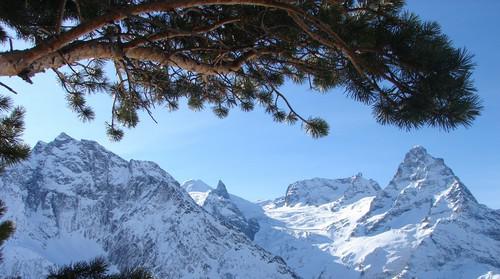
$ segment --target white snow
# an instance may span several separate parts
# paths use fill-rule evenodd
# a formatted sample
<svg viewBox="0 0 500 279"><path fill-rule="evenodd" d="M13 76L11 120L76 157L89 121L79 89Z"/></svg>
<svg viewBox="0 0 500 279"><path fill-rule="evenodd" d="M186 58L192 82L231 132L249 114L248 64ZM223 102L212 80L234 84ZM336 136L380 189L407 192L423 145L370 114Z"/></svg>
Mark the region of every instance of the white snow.
<svg viewBox="0 0 500 279"><path fill-rule="evenodd" d="M423 147L417 146L408 153L393 179L386 188L380 189L376 183L359 175L343 179L324 179L318 178L292 183L288 188L285 196L272 201L264 202L257 206L235 196L230 197L246 217L251 216L258 219L260 227L254 241L269 251L281 257L304 278L464 278L499 278L500 267L500 214L479 204L443 161L430 156ZM189 192L194 196L202 196L203 192Z"/></svg>
<svg viewBox="0 0 500 279"><path fill-rule="evenodd" d="M375 181L363 178L361 174L341 179L316 178L292 183L283 197L257 204L227 193L221 181L217 190L198 180L189 180L182 185L154 163L132 160L128 162L91 141L77 141L63 134L50 143L38 143L29 160L9 169L0 178L1 197L10 209L4 218L16 221L17 232L4 246L4 264L0 266L0 274L20 275L24 278L39 278L49 267L104 255L117 269L140 264L149 268L161 278L296 278L295 273L305 279L348 278L463 278L500 279L500 211L492 210L478 203L468 190L442 159L431 157L423 147L418 146L409 151L389 185L382 190Z"/></svg>
<svg viewBox="0 0 500 279"><path fill-rule="evenodd" d="M160 278L249 278L255 275L259 278L296 278L294 274L286 264L273 255L254 244L241 233L224 225L216 218L198 206L171 176L154 163L134 160L127 162L96 143L91 141L78 141L64 134L47 144L36 144L30 159L7 170L0 177L1 198L5 201L9 209L5 218L16 222L17 230L13 237L8 240L4 248L5 261L0 267L1 276L19 276L30 279L42 279L50 267L103 256L113 265L113 270L142 266L150 270Z"/></svg>

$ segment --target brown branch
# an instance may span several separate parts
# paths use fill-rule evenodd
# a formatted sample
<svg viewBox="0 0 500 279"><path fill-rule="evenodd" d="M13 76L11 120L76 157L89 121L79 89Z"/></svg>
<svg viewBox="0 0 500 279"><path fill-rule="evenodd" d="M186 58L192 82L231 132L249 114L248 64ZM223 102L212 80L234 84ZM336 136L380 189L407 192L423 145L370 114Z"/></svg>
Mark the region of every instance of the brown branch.
<svg viewBox="0 0 500 279"><path fill-rule="evenodd" d="M321 22L314 19L311 20L316 21L317 26L324 32L335 38L335 41L329 40L311 31L305 22L297 15L289 12L289 14L299 27L305 32L312 38L317 41L329 47L339 49L346 57L351 63L354 68L360 76L370 83L374 90L375 90L386 100L390 101L390 99L387 95L385 91L381 89L377 82L371 79L357 60L356 55L340 37Z"/></svg>
<svg viewBox="0 0 500 279"><path fill-rule="evenodd" d="M124 57L131 59L156 62L162 65L176 65L185 70L208 75L212 75L218 73L229 73L238 71L245 62L255 59L266 52L259 53L253 49L246 52L236 59L218 65L203 63L181 54L174 54L168 53L161 49L149 47L140 47L129 49L123 49L118 44L106 43L90 42L92 43L81 43L44 57L31 64L27 72L31 75L38 73L50 68L58 68L78 61L90 59L120 59Z"/></svg>
<svg viewBox="0 0 500 279"><path fill-rule="evenodd" d="M106 14L84 22L72 29L63 33L51 40L42 43L30 49L14 52L8 52L0 53L0 75L9 76L13 76L18 74L35 61L56 51L69 44L75 40L110 23L135 15L151 12L167 11L175 9L187 8L201 6L226 5L250 5L282 9L282 10L299 13L299 9L287 3L292 1L258 0L174 0L169 1L165 0L163 1L156 1L114 10Z"/></svg>
<svg viewBox="0 0 500 279"><path fill-rule="evenodd" d="M19 94L13 89L9 86L5 84L2 82L0 82L0 86L4 87L5 88L14 94L18 95L16 94Z"/></svg>
<svg viewBox="0 0 500 279"><path fill-rule="evenodd" d="M329 47L340 50L349 60L360 75L366 77L365 72L356 59L355 54L341 38L326 25L293 5L296 1L274 0L174 0L169 1L165 0L142 4L114 10L106 14L84 22L72 29L58 36L31 49L13 52L0 53L0 75L7 75L11 76L27 70L31 74L39 72L51 67L59 67L65 64L52 54L75 40L110 23L132 16L150 12L168 11L174 9L187 8L200 6L221 5L251 5L278 9L287 12L298 26L313 39ZM208 32L232 21L228 20L227 22L220 22L211 27L202 28L191 32L181 32L173 33L169 30L151 35L147 38L133 41L122 49L110 46L96 45L78 49L68 52L68 61L75 61L93 58L111 58L125 56L134 59L141 59L153 61L166 65L173 63L186 70L204 74L225 73L237 71L246 62L260 56L254 51L249 51L236 60L219 65L204 64L181 54L166 54L162 51L149 48L137 47L149 41L167 39L173 36L192 36L193 32L197 33ZM331 40L312 31L308 23L332 38Z"/></svg>
<svg viewBox="0 0 500 279"><path fill-rule="evenodd" d="M55 26L55 30L56 34L60 34L60 31L64 17L64 12L67 0L60 0L60 4L58 10Z"/></svg>
<svg viewBox="0 0 500 279"><path fill-rule="evenodd" d="M216 30L224 25L240 21L241 19L237 18L235 19L229 19L218 21L214 25L206 27L200 28L196 28L190 31L182 31L174 30L170 29L155 33L147 37L134 40L126 44L124 47L126 49L132 48L143 45L149 42L153 42L181 37L187 37L196 35L210 32Z"/></svg>
<svg viewBox="0 0 500 279"><path fill-rule="evenodd" d="M116 117L115 114L116 114L115 109L116 111L115 107L116 107L117 96L114 92L113 96L112 111L111 126L114 130L115 126L114 122Z"/></svg>
<svg viewBox="0 0 500 279"><path fill-rule="evenodd" d="M334 37L334 40L330 40L322 36L311 31L309 27L304 20L300 18L297 14L293 13L289 13L289 15L300 28L313 39L322 44L331 48L340 50L353 65L360 75L365 76L364 71L355 58L355 54L353 52L343 40L334 32L328 29L327 27L320 24L317 26L330 35Z"/></svg>
<svg viewBox="0 0 500 279"><path fill-rule="evenodd" d="M78 18L81 21L83 21L82 13L81 12L81 8L80 4L78 0L73 0L74 3L76 7Z"/></svg>
<svg viewBox="0 0 500 279"><path fill-rule="evenodd" d="M289 110L291 114L292 113L302 121L303 123L310 124L310 122L295 111L293 107L284 94L280 92L266 76L261 73L263 72L256 69L255 68L256 71L261 77L262 78L267 81L267 84L263 85L266 87L270 87L272 92L276 93L277 98L275 102L277 102L278 98L278 97L282 99Z"/></svg>

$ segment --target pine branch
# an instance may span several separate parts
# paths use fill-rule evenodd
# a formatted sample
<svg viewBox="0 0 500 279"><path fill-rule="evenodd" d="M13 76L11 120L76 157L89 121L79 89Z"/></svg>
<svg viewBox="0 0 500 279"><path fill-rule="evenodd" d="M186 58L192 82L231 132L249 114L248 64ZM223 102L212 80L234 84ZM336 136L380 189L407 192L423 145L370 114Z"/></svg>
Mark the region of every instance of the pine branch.
<svg viewBox="0 0 500 279"><path fill-rule="evenodd" d="M7 85L2 82L0 82L0 86L4 87L5 88L12 93L17 95L18 93L13 89Z"/></svg>
<svg viewBox="0 0 500 279"><path fill-rule="evenodd" d="M60 4L59 6L57 15L56 20L56 24L54 28L56 34L60 34L61 28L64 18L64 13L66 5L67 0L59 0Z"/></svg>

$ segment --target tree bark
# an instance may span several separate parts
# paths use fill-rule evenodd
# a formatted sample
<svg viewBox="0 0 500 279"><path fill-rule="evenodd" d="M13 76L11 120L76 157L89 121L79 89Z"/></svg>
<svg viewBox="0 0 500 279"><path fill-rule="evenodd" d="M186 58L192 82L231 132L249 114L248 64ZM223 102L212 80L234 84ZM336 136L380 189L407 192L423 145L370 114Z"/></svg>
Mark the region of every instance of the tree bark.
<svg viewBox="0 0 500 279"><path fill-rule="evenodd" d="M215 65L202 63L180 54L169 54L159 49L144 47L139 47L127 49L115 44L109 43L84 43L65 50L48 55L35 61L26 70L31 74L39 73L51 68L58 68L63 66L69 64L88 59L121 59L125 57L132 59L150 61L165 65L172 65L177 66L185 70L196 72L202 74L211 75L219 73L229 73L239 70L244 63L257 58L259 54L253 50L248 51L233 61ZM0 75L5 75L5 69L0 67Z"/></svg>

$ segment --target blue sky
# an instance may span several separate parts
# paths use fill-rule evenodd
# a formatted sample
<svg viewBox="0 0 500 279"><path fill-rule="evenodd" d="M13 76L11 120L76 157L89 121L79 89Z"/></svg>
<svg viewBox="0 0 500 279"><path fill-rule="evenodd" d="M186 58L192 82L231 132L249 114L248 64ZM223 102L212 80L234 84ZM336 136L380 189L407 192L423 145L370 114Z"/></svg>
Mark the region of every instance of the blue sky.
<svg viewBox="0 0 500 279"><path fill-rule="evenodd" d="M90 123L82 123L67 107L62 89L57 84L52 74L36 75L33 86L15 78L0 78L4 82L15 88L20 94L14 97L16 104L26 107L27 111L25 140L33 146L38 140L49 141L63 131L74 137L96 140L110 150L127 159L139 159L155 161L181 182L190 178L201 179L214 186L222 178L231 192L251 200L274 198L284 194L288 184L300 179L316 177L337 178L350 176L360 172L385 186L394 174L405 153L414 145L424 145L433 156L444 158L446 162L469 188L480 202L494 208L500 208L500 98L498 81L500 77L500 37L497 30L500 26L500 1L432 0L408 0L408 8L426 19L438 21L457 47L466 47L474 54L477 67L474 77L476 86L485 106L484 111L471 128L462 128L447 133L434 128L408 132L392 127L378 125L371 115L370 109L347 98L341 88L324 94L309 91L306 87L288 85L281 89L287 93L297 111L306 116L321 116L331 124L331 133L328 137L317 140L309 138L300 127L274 123L269 115L264 114L260 109L246 114L234 109L226 119L220 120L208 112L193 112L184 107L173 114L159 108L154 112L158 125L144 115L138 127L127 132L124 140L118 143L110 142L105 135L104 124L110 117L111 100L105 94L92 96L90 100L97 114L96 120Z"/></svg>

